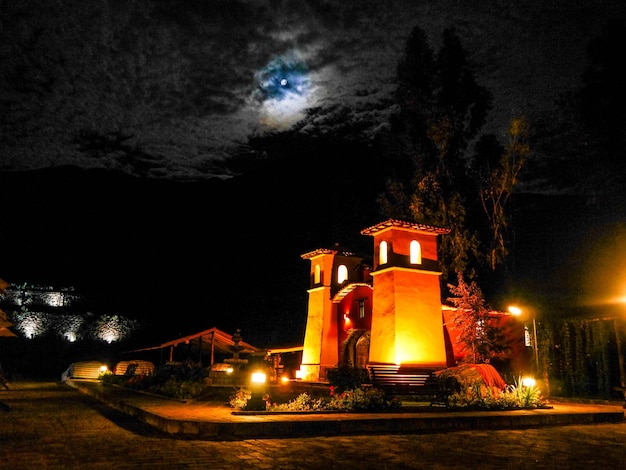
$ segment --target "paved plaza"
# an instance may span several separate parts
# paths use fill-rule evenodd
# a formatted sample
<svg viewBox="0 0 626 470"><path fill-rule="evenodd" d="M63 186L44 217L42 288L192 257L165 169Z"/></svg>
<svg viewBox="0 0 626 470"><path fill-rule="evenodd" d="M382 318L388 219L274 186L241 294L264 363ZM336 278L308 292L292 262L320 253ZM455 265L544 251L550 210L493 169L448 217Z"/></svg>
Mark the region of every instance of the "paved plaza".
<svg viewBox="0 0 626 470"><path fill-rule="evenodd" d="M99 400L64 383L44 382L19 382L11 384L10 391L0 391L0 468L15 469L86 469L109 468L194 469L199 468L222 469L244 468L259 469L327 469L331 466L340 469L418 469L478 468L485 469L530 468L560 469L585 468L623 468L626 464L626 422L577 425L542 426L520 429L487 429L409 434L398 433L264 439L244 439L232 441L202 440L173 436L114 409Z"/></svg>

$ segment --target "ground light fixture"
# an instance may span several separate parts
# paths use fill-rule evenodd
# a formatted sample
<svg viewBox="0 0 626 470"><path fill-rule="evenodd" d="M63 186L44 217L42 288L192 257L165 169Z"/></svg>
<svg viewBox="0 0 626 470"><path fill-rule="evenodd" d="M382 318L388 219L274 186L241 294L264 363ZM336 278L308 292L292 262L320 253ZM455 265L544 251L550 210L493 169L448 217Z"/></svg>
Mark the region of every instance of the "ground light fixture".
<svg viewBox="0 0 626 470"><path fill-rule="evenodd" d="M266 402L264 398L266 391L267 376L265 372L259 371L254 371L250 377L250 383L251 395L246 405L246 410L253 411L266 411Z"/></svg>
<svg viewBox="0 0 626 470"><path fill-rule="evenodd" d="M253 385L256 384L265 384L267 380L267 376L264 372L260 372L256 371L258 372L253 372L251 376L251 382Z"/></svg>

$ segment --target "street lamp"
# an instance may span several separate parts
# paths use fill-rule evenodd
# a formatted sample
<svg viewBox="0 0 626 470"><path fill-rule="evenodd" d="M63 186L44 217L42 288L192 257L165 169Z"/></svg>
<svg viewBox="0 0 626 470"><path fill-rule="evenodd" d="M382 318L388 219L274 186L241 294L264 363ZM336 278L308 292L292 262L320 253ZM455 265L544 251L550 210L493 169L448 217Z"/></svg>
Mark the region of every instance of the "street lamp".
<svg viewBox="0 0 626 470"><path fill-rule="evenodd" d="M532 316L533 332L533 345L535 360L536 372L539 373L538 345L536 324L536 320L534 315ZM518 307L514 306L508 306L508 310L511 314L515 316L519 316L522 314L522 310Z"/></svg>

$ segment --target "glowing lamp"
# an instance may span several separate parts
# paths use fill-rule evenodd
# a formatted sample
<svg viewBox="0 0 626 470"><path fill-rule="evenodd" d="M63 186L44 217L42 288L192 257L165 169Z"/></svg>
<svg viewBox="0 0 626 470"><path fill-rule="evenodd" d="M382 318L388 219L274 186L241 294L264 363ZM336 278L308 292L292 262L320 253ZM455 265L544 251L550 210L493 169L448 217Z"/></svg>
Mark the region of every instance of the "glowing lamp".
<svg viewBox="0 0 626 470"><path fill-rule="evenodd" d="M266 380L267 378L265 373L259 371L257 372L253 372L251 376L251 395L246 405L246 410L257 411L262 411L267 409L267 404L264 398L264 392Z"/></svg>
<svg viewBox="0 0 626 470"><path fill-rule="evenodd" d="M517 316L521 315L522 311L519 307L514 306L510 306L509 305L508 310L512 315Z"/></svg>
<svg viewBox="0 0 626 470"><path fill-rule="evenodd" d="M251 376L251 382L254 384L262 384L266 382L267 378L266 374L262 372L253 372Z"/></svg>
<svg viewBox="0 0 626 470"><path fill-rule="evenodd" d="M523 377L521 382L523 387L531 388L535 386L536 384L536 380L532 377Z"/></svg>
<svg viewBox="0 0 626 470"><path fill-rule="evenodd" d="M108 368L106 365L101 365L100 368L100 372L103 373L107 372Z"/></svg>

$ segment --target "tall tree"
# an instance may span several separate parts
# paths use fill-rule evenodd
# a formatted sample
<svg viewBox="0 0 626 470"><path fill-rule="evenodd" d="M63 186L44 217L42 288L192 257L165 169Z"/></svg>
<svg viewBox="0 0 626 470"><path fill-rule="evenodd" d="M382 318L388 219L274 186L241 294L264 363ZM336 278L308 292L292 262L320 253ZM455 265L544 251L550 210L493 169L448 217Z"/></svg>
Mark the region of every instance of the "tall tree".
<svg viewBox="0 0 626 470"><path fill-rule="evenodd" d="M388 182L386 190L379 198L380 209L384 216L409 219L421 223L449 227L452 233L442 240L441 252L444 268L444 280L456 272L464 272L471 276L480 257L478 239L475 230L467 220L468 197L469 178L465 157L469 144L478 134L484 124L491 105L491 94L476 82L459 39L452 29L444 30L442 47L436 57L429 45L424 32L417 26L408 39L403 57L398 66L398 87L396 95L400 110L397 116L393 119L390 150L393 154L389 161L396 168Z"/></svg>
<svg viewBox="0 0 626 470"><path fill-rule="evenodd" d="M490 270L495 271L497 266L505 261L508 252L509 230L511 219L509 203L515 187L518 183L519 176L530 150L528 142L529 131L528 124L525 118L521 117L512 119L508 131L509 141L504 149L492 138L483 138L476 146L476 152L471 161L471 168L478 186L478 193L481 207L486 217L489 233L484 238L484 251Z"/></svg>

